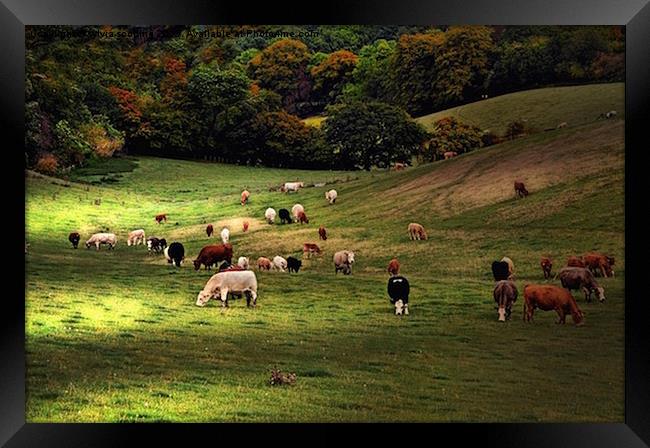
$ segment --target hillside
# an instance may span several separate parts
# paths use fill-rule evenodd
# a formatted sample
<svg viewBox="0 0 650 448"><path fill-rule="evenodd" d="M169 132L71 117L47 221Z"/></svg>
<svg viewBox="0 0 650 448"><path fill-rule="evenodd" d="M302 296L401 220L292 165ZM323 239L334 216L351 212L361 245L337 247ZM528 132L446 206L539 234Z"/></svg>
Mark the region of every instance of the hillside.
<svg viewBox="0 0 650 448"><path fill-rule="evenodd" d="M137 167L104 184L71 183L68 187L42 178L27 178L26 217L30 253L26 256L27 421L522 421L624 421L624 120L613 119L541 133L444 161L396 172L345 172L280 170L147 158L136 158ZM607 303L586 303L581 293L573 293L587 317L585 327L555 325L555 313L536 312L533 324L522 323L522 296L515 304L512 322L497 324L489 263L506 255L514 259L520 295L526 283L543 283L538 257L550 254L556 272L567 256L597 249L616 256L616 278L598 279L606 289ZM224 311L213 301L205 308L195 307L196 295L213 272L193 270L191 261L203 246L217 241L204 233L207 222L229 226L236 256L299 256L303 242L318 242L325 254L306 260L298 274L256 272L259 284L258 308L248 310L240 299ZM185 244L186 262L180 270L169 267L162 256L149 255L143 247L126 247L126 232L137 228ZM386 296L386 264L396 256L411 284L411 316L396 318ZM267 225L262 218L266 207L290 209L296 201L304 205L310 224ZM84 249L83 240L101 229L117 232L119 242L114 251ZM354 250L357 259L351 276L334 275L331 254L340 249ZM269 186L296 179L329 185L304 189L292 195L269 191ZM271 368L298 373L296 386L274 389L267 384ZM431 237L427 241L409 242L405 227L413 221L423 224ZM513 179L523 179L532 195L522 200L514 199ZM72 229L82 232L82 248L74 251L66 239ZM327 205L323 192L334 186L340 195L335 206ZM239 206L239 193L246 186L253 192L249 206ZM322 224L330 231L328 241L318 241L317 228ZM560 121L594 115L574 109ZM171 221L156 225L153 215L166 211ZM101 169L75 179L97 181ZM247 234L240 228L244 218L252 223ZM608 109L623 110L618 101Z"/></svg>

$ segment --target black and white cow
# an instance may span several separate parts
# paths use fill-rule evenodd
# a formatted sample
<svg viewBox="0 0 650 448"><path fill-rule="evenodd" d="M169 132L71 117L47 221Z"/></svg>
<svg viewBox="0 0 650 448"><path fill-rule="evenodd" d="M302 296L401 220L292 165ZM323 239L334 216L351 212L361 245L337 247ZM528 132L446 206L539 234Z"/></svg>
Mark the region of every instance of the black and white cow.
<svg viewBox="0 0 650 448"><path fill-rule="evenodd" d="M164 253L168 263L173 265L180 268L182 262L184 258L184 247L181 243L173 242L170 246L164 249Z"/></svg>
<svg viewBox="0 0 650 448"><path fill-rule="evenodd" d="M147 239L147 245L148 251L152 251L158 253L162 251L166 248L167 244L166 243L166 239L162 238L151 237Z"/></svg>
<svg viewBox="0 0 650 448"><path fill-rule="evenodd" d="M389 295L391 304L395 305L395 315L409 315L408 307L410 288L408 280L402 276L393 276L388 281L387 290Z"/></svg>

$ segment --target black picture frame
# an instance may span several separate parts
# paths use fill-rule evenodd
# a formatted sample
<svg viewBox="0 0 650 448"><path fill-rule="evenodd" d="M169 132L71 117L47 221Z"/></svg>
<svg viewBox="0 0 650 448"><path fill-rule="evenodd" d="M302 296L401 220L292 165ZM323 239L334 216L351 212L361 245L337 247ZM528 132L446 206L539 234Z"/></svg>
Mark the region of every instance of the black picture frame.
<svg viewBox="0 0 650 448"><path fill-rule="evenodd" d="M650 445L650 354L644 283L642 279L643 251L647 244L642 203L647 187L643 152L647 150L646 129L650 123L650 8L647 0L530 0L515 2L510 0L434 1L395 0L332 1L318 5L295 1L259 3L193 0L189 2L134 0L103 1L99 0L71 1L0 0L0 79L3 93L0 97L4 155L12 159L1 176L5 193L5 223L16 227L9 230L14 237L5 239L5 266L15 264L23 245L19 236L24 230L24 200L15 193L16 185L24 185L24 172L16 167L24 163L23 153L17 149L24 145L24 25L143 24L369 24L604 25L626 25L626 154L625 167L626 259L625 424L439 424L406 426L376 425L294 425L260 425L258 434L284 433L281 442L302 438L323 441L339 436L340 428L364 431L365 441L399 439L414 430L429 443L442 442L444 436L452 437L455 444L466 440L503 446L640 447ZM188 436L209 436L215 445L228 435L243 441L255 434L234 425L167 425L25 424L25 308L19 298L21 288L11 275L5 275L5 285L12 283L18 292L4 296L0 316L0 443L9 447L28 446L121 446L137 442L134 436L147 438L149 442L183 440Z"/></svg>

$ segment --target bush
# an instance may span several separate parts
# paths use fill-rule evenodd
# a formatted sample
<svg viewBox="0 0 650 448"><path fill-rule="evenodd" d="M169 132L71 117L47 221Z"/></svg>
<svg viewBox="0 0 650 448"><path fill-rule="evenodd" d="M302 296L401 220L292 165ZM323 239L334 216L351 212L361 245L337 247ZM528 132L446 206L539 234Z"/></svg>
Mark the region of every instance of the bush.
<svg viewBox="0 0 650 448"><path fill-rule="evenodd" d="M495 133L491 131L484 131L482 135L481 136L482 146L485 147L490 146L501 143L503 139Z"/></svg>
<svg viewBox="0 0 650 448"><path fill-rule="evenodd" d="M507 139L512 140L518 137L525 135L527 132L527 127L524 121L520 120L512 122L508 124L504 137Z"/></svg>
<svg viewBox="0 0 650 448"><path fill-rule="evenodd" d="M421 157L427 161L432 161L440 159L445 152L453 151L459 154L465 153L481 147L483 144L481 131L478 127L462 123L458 120L452 117L446 117L434 122L434 128L432 131L433 137L425 143L422 147Z"/></svg>
<svg viewBox="0 0 650 448"><path fill-rule="evenodd" d="M51 175L55 174L58 170L59 164L57 158L53 154L49 153L45 153L40 156L37 161L35 165L35 170L39 172L47 175Z"/></svg>

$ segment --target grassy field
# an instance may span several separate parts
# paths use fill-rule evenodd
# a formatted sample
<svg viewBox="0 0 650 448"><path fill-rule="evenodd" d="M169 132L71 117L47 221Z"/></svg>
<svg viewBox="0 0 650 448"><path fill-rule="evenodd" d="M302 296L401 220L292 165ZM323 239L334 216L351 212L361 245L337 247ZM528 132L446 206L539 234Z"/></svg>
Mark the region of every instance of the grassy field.
<svg viewBox="0 0 650 448"><path fill-rule="evenodd" d="M103 173L100 166L72 177L98 184L56 182L42 177L27 177L26 218L30 253L26 256L27 422L240 421L541 421L622 422L624 417L624 121L615 119L530 136L444 161L396 172L346 173L279 170L146 158L132 160L138 167L112 166L120 175ZM204 233L205 224L229 225L236 256L299 255L303 242L318 242L317 228L323 223L330 232L322 257L306 260L300 274L258 273L259 291L258 308L249 310L240 299L225 311L212 301L206 308L195 307L196 296L213 272L193 270L191 262L202 246L214 241ZM603 279L607 303L588 303L575 295L586 316L586 326L555 325L555 313L536 312L534 324L522 322L523 285L543 280L538 258L550 254L557 270L568 255L596 249L616 256L616 278ZM514 259L520 295L510 322L498 324L492 296L491 262L506 255ZM169 266L161 256L149 255L144 247L126 247L126 233L135 228L185 244L187 260L180 270ZM411 286L411 316L396 317L386 295L386 264L396 255ZM73 250L66 238L71 230L78 230L84 239L99 229L116 232L119 240L115 251ZM309 225L266 225L262 217L267 206L290 208L297 201L305 206ZM310 183L332 182L340 195L335 206L327 205L323 192L333 186L305 188L291 195L268 191L270 186L297 179ZM357 262L351 276L335 276L331 258L340 249L354 250ZM273 367L298 374L295 386L277 387L267 385ZM405 228L412 220L426 226L430 240L409 242ZM513 178L523 179L532 195L522 200L514 199ZM250 205L239 206L239 194L245 186L252 192ZM157 226L152 216L165 211L169 222ZM244 218L252 222L248 234L240 228Z"/></svg>

